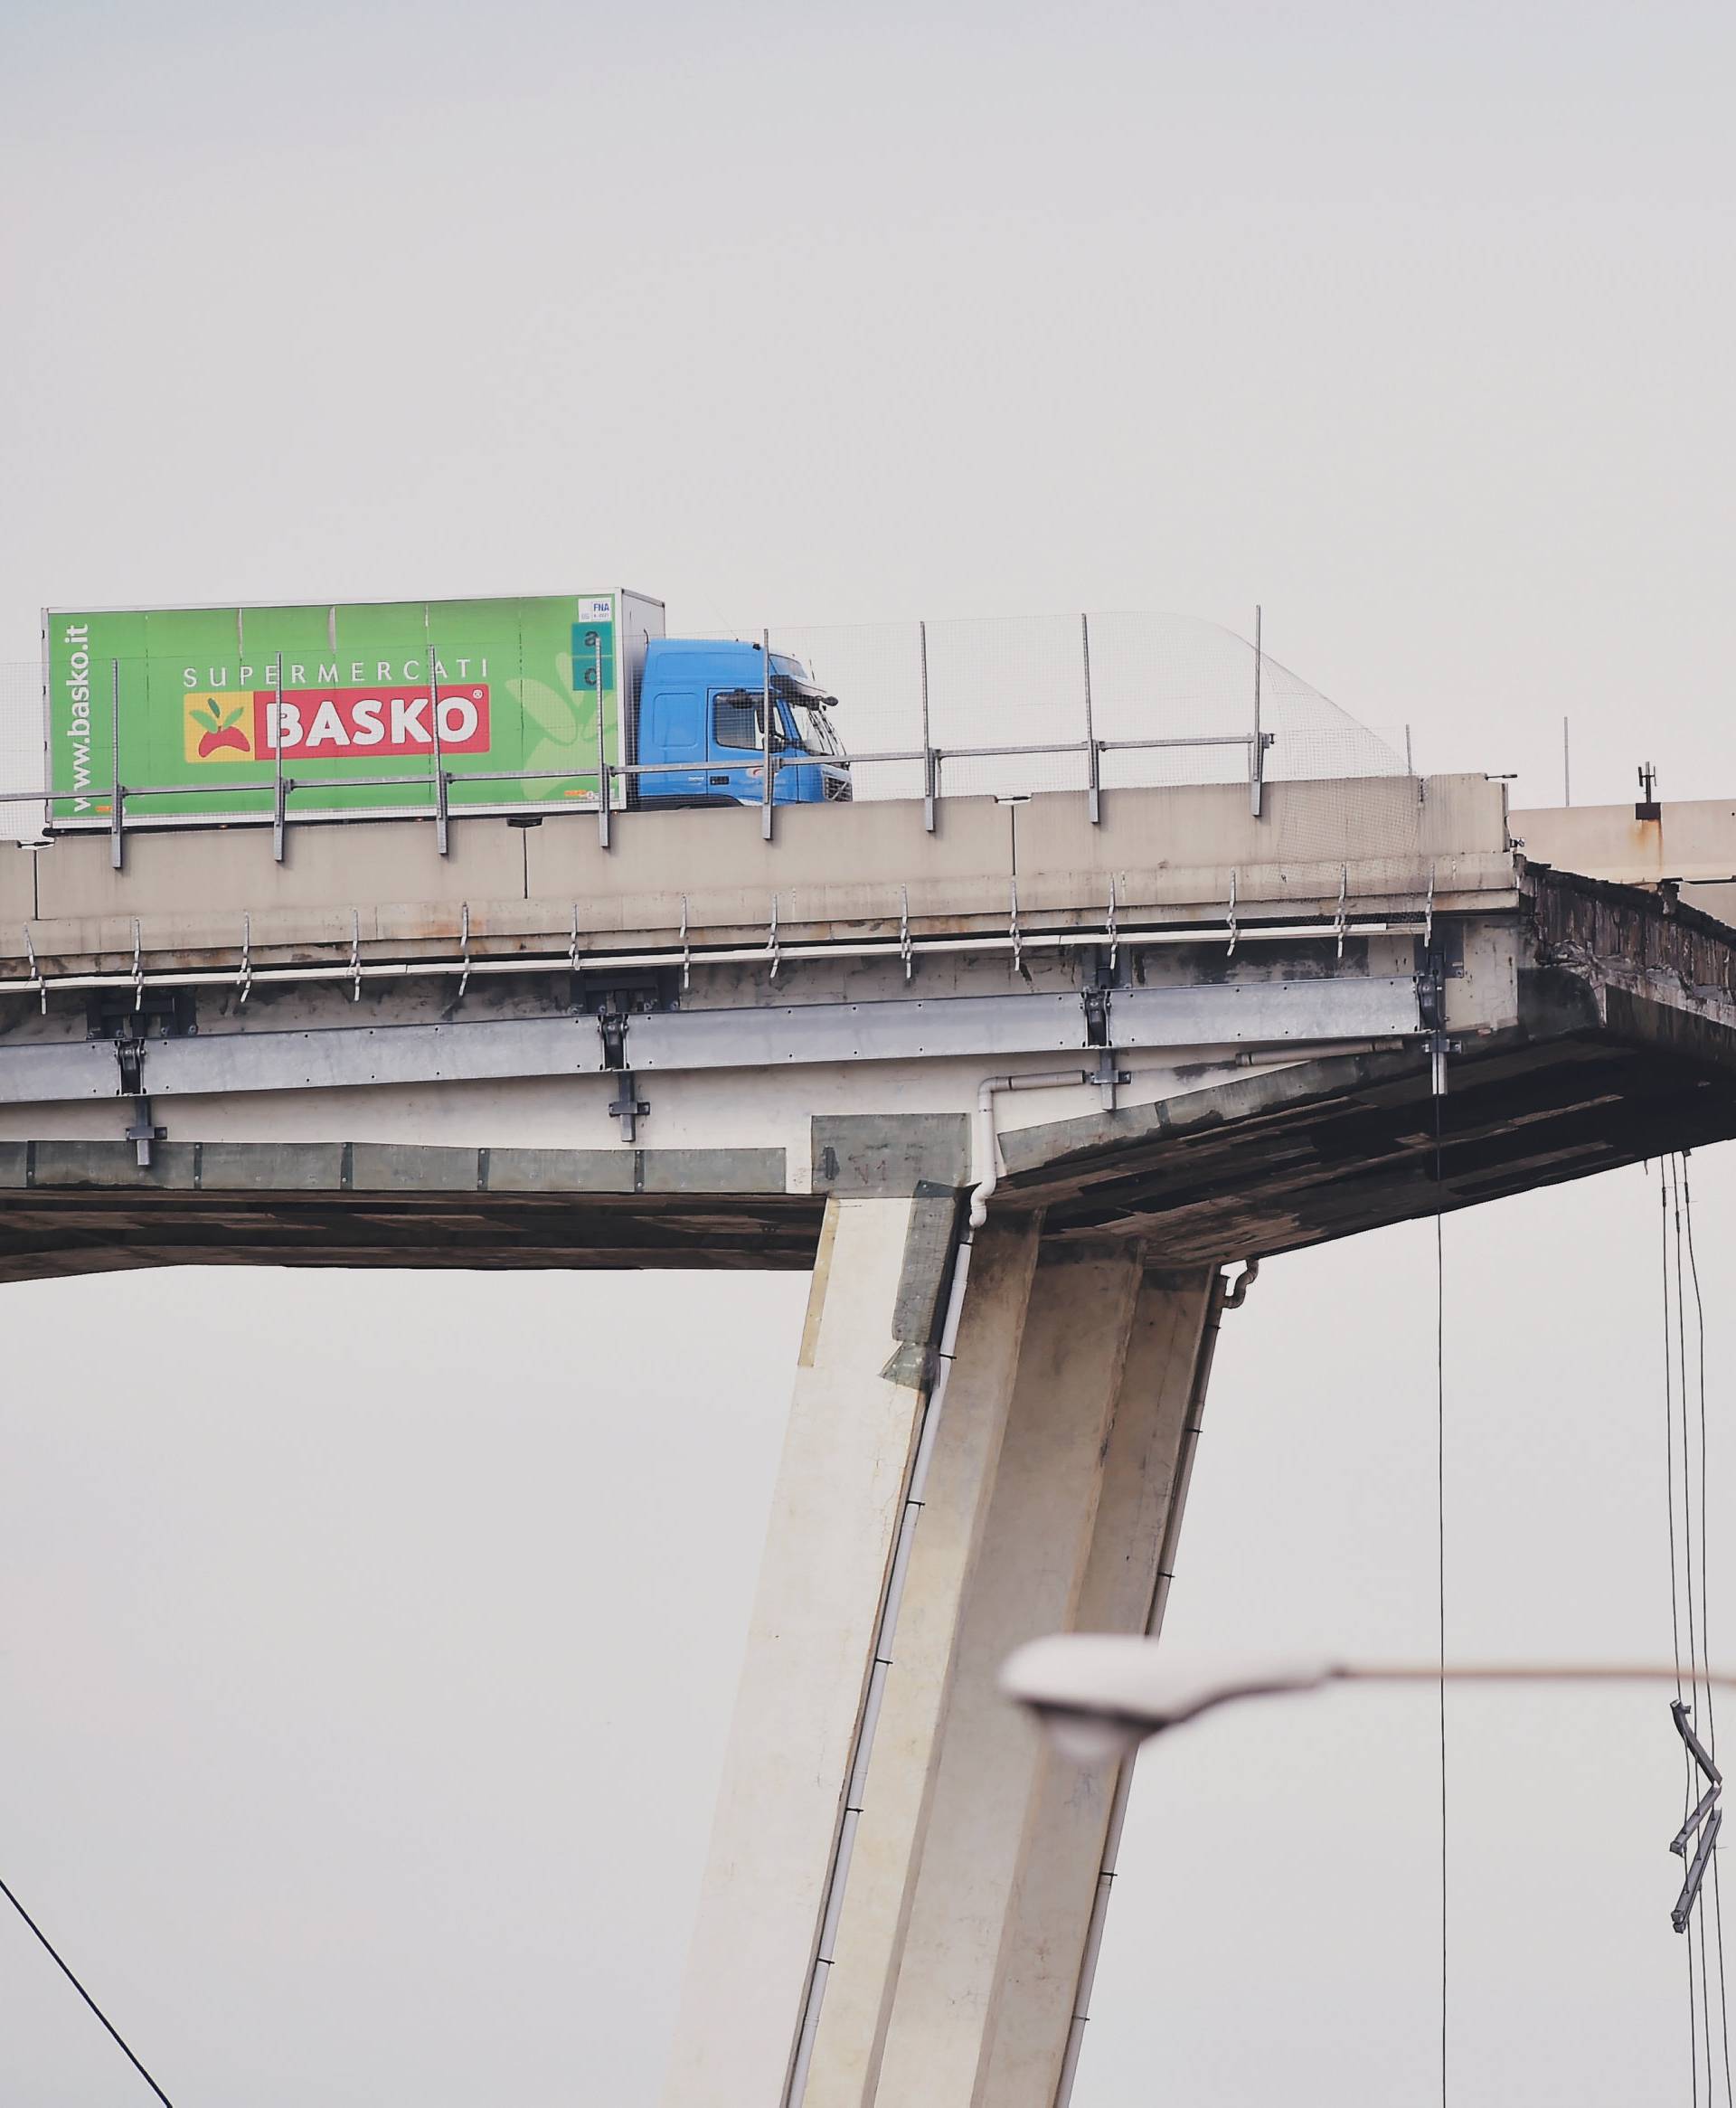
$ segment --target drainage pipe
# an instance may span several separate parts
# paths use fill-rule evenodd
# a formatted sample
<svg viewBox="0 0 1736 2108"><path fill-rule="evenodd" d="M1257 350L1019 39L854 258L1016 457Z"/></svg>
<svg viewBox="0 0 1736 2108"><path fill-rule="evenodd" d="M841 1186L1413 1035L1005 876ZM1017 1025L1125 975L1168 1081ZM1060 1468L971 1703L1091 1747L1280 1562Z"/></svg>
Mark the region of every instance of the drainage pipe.
<svg viewBox="0 0 1736 2108"><path fill-rule="evenodd" d="M1094 1082L1096 1074L1091 1070L1071 1069L988 1077L979 1084L973 1167L976 1180L970 1198L969 1229L973 1232L985 1226L988 1202L997 1188L999 1174L999 1157L993 1101L997 1093L1024 1090L1061 1087Z"/></svg>

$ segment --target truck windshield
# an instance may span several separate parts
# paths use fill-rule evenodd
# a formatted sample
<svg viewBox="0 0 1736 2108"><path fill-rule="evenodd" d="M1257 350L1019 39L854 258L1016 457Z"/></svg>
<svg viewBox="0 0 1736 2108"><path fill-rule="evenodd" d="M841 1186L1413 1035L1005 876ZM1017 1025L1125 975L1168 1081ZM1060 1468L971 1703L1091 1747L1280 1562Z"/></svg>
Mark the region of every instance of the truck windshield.
<svg viewBox="0 0 1736 2108"><path fill-rule="evenodd" d="M826 711L816 704L792 698L791 705L795 725L805 751L813 753L832 755L841 751Z"/></svg>
<svg viewBox="0 0 1736 2108"><path fill-rule="evenodd" d="M773 682L774 701L782 706L774 713L771 744L775 752L797 751L832 756L842 752L831 727L818 691L807 689L781 676ZM760 748L763 741L762 696L752 690L719 691L714 703L715 738L719 746L746 750Z"/></svg>
<svg viewBox="0 0 1736 2108"><path fill-rule="evenodd" d="M842 752L825 706L832 700L823 693L786 676L774 679L774 692L788 712L803 749L809 753L833 755Z"/></svg>

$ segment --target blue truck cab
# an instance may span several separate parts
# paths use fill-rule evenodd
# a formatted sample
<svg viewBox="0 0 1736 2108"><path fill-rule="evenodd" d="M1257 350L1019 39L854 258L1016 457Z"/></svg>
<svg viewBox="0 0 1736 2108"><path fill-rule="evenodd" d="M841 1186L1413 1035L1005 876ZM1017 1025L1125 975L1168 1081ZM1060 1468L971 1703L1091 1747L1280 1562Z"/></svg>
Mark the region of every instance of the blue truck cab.
<svg viewBox="0 0 1736 2108"><path fill-rule="evenodd" d="M810 682L798 660L773 652L768 684L765 655L759 645L733 641L653 638L648 640L639 680L633 759L649 772L633 775L632 802L641 807L760 804L764 798L765 700L770 691L774 802L797 803L849 800L851 772L828 714L836 701Z"/></svg>

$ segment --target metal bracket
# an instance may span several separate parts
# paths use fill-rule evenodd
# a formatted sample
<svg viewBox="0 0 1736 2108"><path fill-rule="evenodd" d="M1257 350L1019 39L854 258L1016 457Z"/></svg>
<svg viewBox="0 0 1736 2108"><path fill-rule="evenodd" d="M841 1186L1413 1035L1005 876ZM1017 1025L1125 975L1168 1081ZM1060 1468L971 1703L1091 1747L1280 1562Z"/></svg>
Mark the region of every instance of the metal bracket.
<svg viewBox="0 0 1736 2108"><path fill-rule="evenodd" d="M253 969L251 959L250 933L250 912L243 911L243 941L237 983L238 1003L244 1006L250 998Z"/></svg>
<svg viewBox="0 0 1736 2108"><path fill-rule="evenodd" d="M1698 1830L1699 1841L1691 1862L1686 1866L1682 1889L1671 1912L1671 1922L1676 1933L1685 1933L1714 1850L1723 1819L1719 1803L1722 1788L1722 1772L1694 1731L1686 1704L1680 1699L1671 1702L1672 1719L1691 1759L1707 1782L1707 1789L1670 1844L1670 1851L1685 1858L1688 1843Z"/></svg>
<svg viewBox="0 0 1736 2108"><path fill-rule="evenodd" d="M1687 1845L1717 1804L1720 1797L1719 1786L1710 1786L1686 1819L1669 1847L1672 1855L1685 1858Z"/></svg>
<svg viewBox="0 0 1736 2108"><path fill-rule="evenodd" d="M1419 1016L1427 1036L1426 1044L1430 1061L1430 1089L1432 1097L1440 1098L1447 1094L1446 1062L1448 1046L1445 1020L1444 961L1438 950L1429 950L1416 978Z"/></svg>
<svg viewBox="0 0 1736 2108"><path fill-rule="evenodd" d="M1231 874L1231 880L1227 915L1229 939L1226 958L1233 957L1237 945L1239 931L1237 911L1238 893L1236 870L1232 867Z"/></svg>
<svg viewBox="0 0 1736 2108"><path fill-rule="evenodd" d="M621 1071L621 1087L619 1095L608 1107L609 1115L621 1122L621 1139L627 1143L635 1142L638 1120L648 1116L651 1110L649 1101L637 1096L636 1080L631 1071Z"/></svg>
<svg viewBox="0 0 1736 2108"><path fill-rule="evenodd" d="M1023 975L1023 942L1019 914L1016 875L1010 880L1010 911L1009 931L1012 948L1012 967L1014 975Z"/></svg>
<svg viewBox="0 0 1736 2108"><path fill-rule="evenodd" d="M1341 885L1334 927L1336 944L1336 958L1343 960L1347 917L1347 895L1348 872L1347 864L1341 867Z"/></svg>
<svg viewBox="0 0 1736 2108"><path fill-rule="evenodd" d="M781 962L778 931L778 896L775 890L771 896L769 932L766 952L769 964L769 978L774 982L778 978Z"/></svg>
<svg viewBox="0 0 1736 2108"><path fill-rule="evenodd" d="M126 1031L115 1039L114 1044L119 1073L118 1095L135 1098L144 1095L142 1073L146 1050L143 1041Z"/></svg>
<svg viewBox="0 0 1736 2108"><path fill-rule="evenodd" d="M904 980L909 984L913 975L913 950L910 930L907 886L901 886L900 953Z"/></svg>
<svg viewBox="0 0 1736 2108"><path fill-rule="evenodd" d="M45 1016L47 1010L46 988L34 949L29 927L25 925L24 933L31 970L32 984L39 997L42 1014Z"/></svg>
<svg viewBox="0 0 1736 2108"><path fill-rule="evenodd" d="M457 999L462 1001L471 972L470 941L470 912L467 902L461 904L461 949L460 955L462 967L457 992Z"/></svg>
<svg viewBox="0 0 1736 2108"><path fill-rule="evenodd" d="M650 1103L638 1096L636 1076L627 1065L626 1044L629 1022L628 1013L609 1007L599 1008L597 1019L602 1044L604 1071L619 1077L619 1091L607 1107L610 1117L619 1120L622 1141L631 1143L636 1139L637 1120L650 1114Z"/></svg>
<svg viewBox="0 0 1736 2108"><path fill-rule="evenodd" d="M140 1167L148 1167L152 1162L152 1144L166 1138L166 1128L153 1123L152 1103L149 1096L138 1095L133 1099L134 1120L124 1131L124 1139L135 1142L137 1161Z"/></svg>
<svg viewBox="0 0 1736 2108"><path fill-rule="evenodd" d="M603 1066L606 1072L626 1072L626 1041L628 1021L626 1014L608 1007L599 1009L597 1019L603 1049Z"/></svg>
<svg viewBox="0 0 1736 2108"><path fill-rule="evenodd" d="M1703 1774L1712 1787L1722 1787L1722 1773L1698 1737L1693 1726L1686 1705L1679 1699L1672 1703L1671 1709L1673 1718L1685 1747Z"/></svg>

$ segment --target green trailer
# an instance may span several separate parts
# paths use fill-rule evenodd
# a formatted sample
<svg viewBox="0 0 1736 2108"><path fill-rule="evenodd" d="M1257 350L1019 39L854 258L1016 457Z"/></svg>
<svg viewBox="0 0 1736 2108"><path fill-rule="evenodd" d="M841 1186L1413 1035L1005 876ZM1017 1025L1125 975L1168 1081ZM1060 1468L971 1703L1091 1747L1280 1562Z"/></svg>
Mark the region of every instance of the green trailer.
<svg viewBox="0 0 1736 2108"><path fill-rule="evenodd" d="M648 641L664 634L663 604L638 594L617 592L463 600L44 611L42 631L51 828L57 830L212 821L307 819L381 813L533 812L598 807L599 779L632 758L625 746ZM625 800L627 780L609 773L610 803Z"/></svg>

